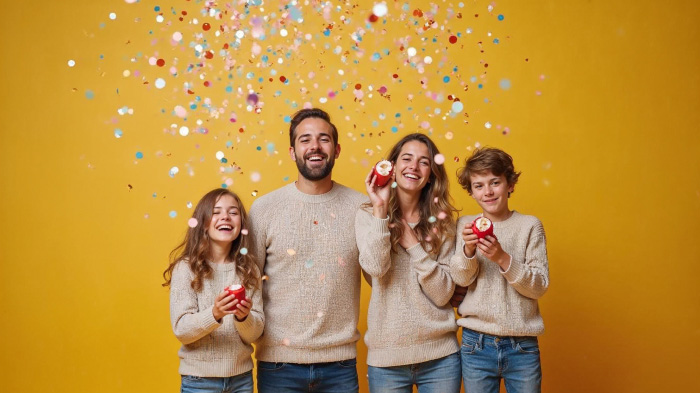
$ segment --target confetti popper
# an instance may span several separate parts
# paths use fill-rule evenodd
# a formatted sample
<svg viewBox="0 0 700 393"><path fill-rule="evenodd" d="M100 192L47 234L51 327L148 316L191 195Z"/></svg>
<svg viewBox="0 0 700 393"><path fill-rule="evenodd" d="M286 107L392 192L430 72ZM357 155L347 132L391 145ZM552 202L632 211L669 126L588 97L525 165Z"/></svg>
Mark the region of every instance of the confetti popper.
<svg viewBox="0 0 700 393"><path fill-rule="evenodd" d="M384 187L389 181L393 173L393 166L391 162L386 160L382 160L375 165L373 169L372 176L376 176L375 183L376 187Z"/></svg>
<svg viewBox="0 0 700 393"><path fill-rule="evenodd" d="M479 239L482 239L489 235L493 236L493 224L491 220L487 218L482 216L473 221L472 226L472 231L476 234Z"/></svg>
<svg viewBox="0 0 700 393"><path fill-rule="evenodd" d="M244 300L245 300L246 292L244 287L240 285L236 284L227 287L225 290L227 292L227 296L234 295L236 299L240 302Z"/></svg>

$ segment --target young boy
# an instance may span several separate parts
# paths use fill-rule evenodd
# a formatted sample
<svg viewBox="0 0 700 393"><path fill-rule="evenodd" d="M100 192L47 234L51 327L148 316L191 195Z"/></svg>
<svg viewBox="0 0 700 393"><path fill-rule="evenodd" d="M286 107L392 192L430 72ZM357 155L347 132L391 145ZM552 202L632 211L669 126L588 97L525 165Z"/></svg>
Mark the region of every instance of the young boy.
<svg viewBox="0 0 700 393"><path fill-rule="evenodd" d="M508 393L540 392L542 379L537 336L543 333L544 327L537 300L546 292L549 282L545 234L541 223L536 217L521 214L509 208L508 202L520 173L515 171L511 156L499 149L484 148L475 150L458 174L459 182L476 201L483 211L482 215L493 222L493 234L481 239L472 231L472 223L480 216L463 216L458 220L457 229L459 233L456 252L450 262L453 279L457 285L468 286L468 291L458 309L460 317L457 322L463 329L461 355L463 380L466 393L498 393L502 377Z"/></svg>

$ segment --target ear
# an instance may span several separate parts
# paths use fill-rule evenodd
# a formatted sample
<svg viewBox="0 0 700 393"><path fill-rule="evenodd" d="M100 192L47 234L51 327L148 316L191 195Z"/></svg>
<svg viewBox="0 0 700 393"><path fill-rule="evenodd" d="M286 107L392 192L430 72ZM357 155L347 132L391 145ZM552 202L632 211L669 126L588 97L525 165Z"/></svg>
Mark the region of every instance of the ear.
<svg viewBox="0 0 700 393"><path fill-rule="evenodd" d="M509 185L508 192L508 199L510 196L514 191L514 185Z"/></svg>
<svg viewBox="0 0 700 393"><path fill-rule="evenodd" d="M289 154L292 160L295 161L296 161L296 159L294 147L290 146L289 149Z"/></svg>
<svg viewBox="0 0 700 393"><path fill-rule="evenodd" d="M337 159L339 157L341 150L341 146L340 144L336 144L335 150L335 154L334 158Z"/></svg>

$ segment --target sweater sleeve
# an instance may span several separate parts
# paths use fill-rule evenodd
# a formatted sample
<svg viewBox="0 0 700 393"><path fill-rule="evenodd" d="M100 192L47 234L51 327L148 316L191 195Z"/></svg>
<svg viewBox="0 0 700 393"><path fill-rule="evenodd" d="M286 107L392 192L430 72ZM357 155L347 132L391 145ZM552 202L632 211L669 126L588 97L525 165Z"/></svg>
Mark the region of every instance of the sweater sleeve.
<svg viewBox="0 0 700 393"><path fill-rule="evenodd" d="M170 306L171 324L175 335L177 339L186 345L194 342L206 336L222 325L214 319L213 312L213 304L203 310L199 310L197 299L197 294L191 287L191 282L194 276L186 262L180 262L174 269L171 282L170 293Z"/></svg>
<svg viewBox="0 0 700 393"><path fill-rule="evenodd" d="M469 221L465 221L462 225L461 220L457 225L457 233L454 253L449 262L450 268L450 273L456 285L463 286L463 287L471 285L479 274L479 264L476 255L476 251L472 258L468 258L464 253L464 240L461 235L464 225L468 225Z"/></svg>
<svg viewBox="0 0 700 393"><path fill-rule="evenodd" d="M431 258L419 243L406 250L411 257L412 265L418 276L418 280L422 290L427 297L437 306L441 307L447 304L451 298L455 288L455 284L450 274L449 262L454 250L453 241L445 241L437 260Z"/></svg>
<svg viewBox="0 0 700 393"><path fill-rule="evenodd" d="M266 244L266 227L265 223L266 217L265 209L261 205L259 200L256 200L251 206L249 214L249 232L248 236L251 236L252 255L258 265L261 275L264 275L264 268L266 260L267 249Z"/></svg>
<svg viewBox="0 0 700 393"><path fill-rule="evenodd" d="M251 344L261 336L263 331L264 325L263 300L261 295L262 289L262 282L258 282L259 289L252 291L252 309L244 321L239 321L232 315L236 329L240 336L242 341L247 344Z"/></svg>
<svg viewBox="0 0 700 393"><path fill-rule="evenodd" d="M545 233L541 223L537 221L530 231L525 254L525 261L512 258L511 263L507 271L501 271L501 273L514 288L523 296L533 299L537 299L544 295L548 288L549 283L548 264Z"/></svg>
<svg viewBox="0 0 700 393"><path fill-rule="evenodd" d="M364 272L375 278L380 278L385 275L391 266L391 249L390 232L388 226L388 218L384 219L379 219L360 207L356 214L355 226L356 230L356 240L359 252L359 262Z"/></svg>

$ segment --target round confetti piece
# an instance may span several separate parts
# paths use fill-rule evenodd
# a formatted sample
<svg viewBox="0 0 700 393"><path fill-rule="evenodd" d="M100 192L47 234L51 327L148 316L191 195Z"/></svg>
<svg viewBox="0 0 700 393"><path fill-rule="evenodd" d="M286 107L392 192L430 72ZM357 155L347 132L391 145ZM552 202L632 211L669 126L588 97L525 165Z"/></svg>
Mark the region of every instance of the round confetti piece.
<svg viewBox="0 0 700 393"><path fill-rule="evenodd" d="M242 235L248 235L248 233L249 233L247 229L242 229L241 232Z"/></svg>
<svg viewBox="0 0 700 393"><path fill-rule="evenodd" d="M189 128L185 126L182 126L179 130L179 134L182 136L187 136L189 133Z"/></svg>
<svg viewBox="0 0 700 393"><path fill-rule="evenodd" d="M428 219L428 222L430 223L434 223L438 220L437 219L435 216L430 216Z"/></svg>
<svg viewBox="0 0 700 393"><path fill-rule="evenodd" d="M135 157L138 159L142 159L144 155L143 154L143 153L139 151L135 153Z"/></svg>
<svg viewBox="0 0 700 393"><path fill-rule="evenodd" d="M378 3L373 6L372 13L378 17L382 17L388 14L388 8L385 2L380 2L382 3Z"/></svg>
<svg viewBox="0 0 700 393"><path fill-rule="evenodd" d="M424 59L424 63L427 64L431 64L433 61L432 57L428 56L427 55Z"/></svg>
<svg viewBox="0 0 700 393"><path fill-rule="evenodd" d="M261 180L261 176L259 172L252 172L250 176L251 181L256 183L260 181Z"/></svg>
<svg viewBox="0 0 700 393"><path fill-rule="evenodd" d="M198 220L195 218L193 217L188 220L188 225L190 228L194 228L197 227L198 223Z"/></svg>
<svg viewBox="0 0 700 393"><path fill-rule="evenodd" d="M249 254L248 253L248 252L247 248L243 247L242 249L241 247L240 254L245 255Z"/></svg>
<svg viewBox="0 0 700 393"><path fill-rule="evenodd" d="M438 219L443 220L447 217L447 213L443 211L440 211L438 215Z"/></svg>
<svg viewBox="0 0 700 393"><path fill-rule="evenodd" d="M290 344L290 339L286 338L282 339L282 344L285 346L289 346Z"/></svg>
<svg viewBox="0 0 700 393"><path fill-rule="evenodd" d="M119 139L120 138L124 135L123 134L122 130L117 128L117 129L114 130L114 134L115 138Z"/></svg>
<svg viewBox="0 0 700 393"><path fill-rule="evenodd" d="M116 13L113 12L109 14L109 19L114 20L116 20L117 16Z"/></svg>
<svg viewBox="0 0 700 393"><path fill-rule="evenodd" d="M76 63L75 62L74 60L69 60L67 64L68 64L69 67L74 67Z"/></svg>
<svg viewBox="0 0 700 393"><path fill-rule="evenodd" d="M440 165L444 164L445 160L445 158L443 154L436 154L434 158L434 162L439 165Z"/></svg>
<svg viewBox="0 0 700 393"><path fill-rule="evenodd" d="M91 90L86 90L85 95L86 98L89 99L93 99L94 97L94 92Z"/></svg>
<svg viewBox="0 0 700 393"><path fill-rule="evenodd" d="M463 103L459 101L454 101L456 102L453 102L451 107L451 111L455 113L459 113L462 112L463 108Z"/></svg>
<svg viewBox="0 0 700 393"><path fill-rule="evenodd" d="M205 31L206 31L210 30L211 26L209 23L205 23L202 25L202 29Z"/></svg>
<svg viewBox="0 0 700 393"><path fill-rule="evenodd" d="M169 217L171 218L175 218L177 216L177 212L173 210L169 212Z"/></svg>
<svg viewBox="0 0 700 393"><path fill-rule="evenodd" d="M288 249L287 251L288 255L293 256L297 253L296 252L294 249Z"/></svg>
<svg viewBox="0 0 700 393"><path fill-rule="evenodd" d="M409 57L411 57L415 56L417 54L417 50L413 47L409 47L407 51L407 55L408 53Z"/></svg>
<svg viewBox="0 0 700 393"><path fill-rule="evenodd" d="M449 41L451 44L455 44L456 43L458 39L457 36L452 35L452 36L449 37Z"/></svg>
<svg viewBox="0 0 700 393"><path fill-rule="evenodd" d="M179 173L179 168L175 166L176 167L172 167L169 171L170 176L173 177L178 173Z"/></svg>
<svg viewBox="0 0 700 393"><path fill-rule="evenodd" d="M165 87L166 85L166 83L164 79L162 78L157 78L155 82L155 84L156 88L161 89Z"/></svg>
<svg viewBox="0 0 700 393"><path fill-rule="evenodd" d="M185 118L187 114L187 112L185 108L179 105L177 105L174 109L176 116L180 117L181 118Z"/></svg>
<svg viewBox="0 0 700 393"><path fill-rule="evenodd" d="M511 83L509 79L501 79L499 82L499 87L504 90L509 90L511 87Z"/></svg>
<svg viewBox="0 0 700 393"><path fill-rule="evenodd" d="M484 126L485 126L485 128L489 129L493 126L492 125L490 122L486 122Z"/></svg>
<svg viewBox="0 0 700 393"><path fill-rule="evenodd" d="M225 155L224 154L222 151L217 151L215 155L216 159L219 160L223 159Z"/></svg>
<svg viewBox="0 0 700 393"><path fill-rule="evenodd" d="M191 209L193 205L192 202L188 201L186 205L188 207L186 208L190 208Z"/></svg>
<svg viewBox="0 0 700 393"><path fill-rule="evenodd" d="M173 40L178 42L182 40L183 36L181 32L175 32L174 34L173 32L172 38Z"/></svg>
<svg viewBox="0 0 700 393"><path fill-rule="evenodd" d="M398 186L397 182L394 181L391 186L392 188L396 188Z"/></svg>

